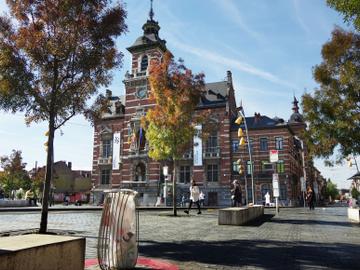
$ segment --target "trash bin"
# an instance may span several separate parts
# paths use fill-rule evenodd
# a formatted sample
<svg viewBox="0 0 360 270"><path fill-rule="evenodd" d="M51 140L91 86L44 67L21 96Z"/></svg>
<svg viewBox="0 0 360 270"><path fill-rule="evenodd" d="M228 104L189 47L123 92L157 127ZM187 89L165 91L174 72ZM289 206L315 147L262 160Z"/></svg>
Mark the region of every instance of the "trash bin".
<svg viewBox="0 0 360 270"><path fill-rule="evenodd" d="M127 269L135 267L138 255L138 239L139 235L138 230L138 212L136 211L137 201L137 192L129 189L121 189L120 191L114 192L115 191L107 192L105 197L100 225L97 248L99 265L102 270L119 269Z"/></svg>

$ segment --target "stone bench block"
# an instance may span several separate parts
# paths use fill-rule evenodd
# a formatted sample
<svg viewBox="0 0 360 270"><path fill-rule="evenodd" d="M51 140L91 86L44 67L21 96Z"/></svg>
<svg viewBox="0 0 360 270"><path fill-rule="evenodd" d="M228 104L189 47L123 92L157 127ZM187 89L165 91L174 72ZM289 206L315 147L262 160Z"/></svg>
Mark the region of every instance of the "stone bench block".
<svg viewBox="0 0 360 270"><path fill-rule="evenodd" d="M53 235L37 234L29 234L27 235L20 235L0 238L0 269L13 270L47 270L51 269L62 270L84 270L85 250L85 238Z"/></svg>
<svg viewBox="0 0 360 270"><path fill-rule="evenodd" d="M23 207L28 206L28 201L26 200L0 200L0 207Z"/></svg>
<svg viewBox="0 0 360 270"><path fill-rule="evenodd" d="M255 206L247 207L233 207L221 209L219 209L218 224L221 225L242 225L259 217L263 215L264 213L264 207L261 205L253 205Z"/></svg>
<svg viewBox="0 0 360 270"><path fill-rule="evenodd" d="M351 220L349 221L360 223L360 208L348 208L348 218Z"/></svg>

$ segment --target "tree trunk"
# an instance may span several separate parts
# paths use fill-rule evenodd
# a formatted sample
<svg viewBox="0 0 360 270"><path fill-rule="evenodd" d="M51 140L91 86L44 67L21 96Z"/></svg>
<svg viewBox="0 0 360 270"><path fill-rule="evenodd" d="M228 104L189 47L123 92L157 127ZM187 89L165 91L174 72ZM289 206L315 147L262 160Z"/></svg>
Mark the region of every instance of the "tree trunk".
<svg viewBox="0 0 360 270"><path fill-rule="evenodd" d="M176 216L177 216L177 206L176 201L177 203L176 196L176 164L177 166L175 159L173 159L173 215Z"/></svg>
<svg viewBox="0 0 360 270"><path fill-rule="evenodd" d="M54 149L53 145L54 141L54 136L55 130L54 123L54 116L50 116L49 124L48 147L47 157L46 170L45 180L43 192L42 205L41 218L39 234L45 234L47 231L48 211L48 207L50 188L53 172L53 163Z"/></svg>

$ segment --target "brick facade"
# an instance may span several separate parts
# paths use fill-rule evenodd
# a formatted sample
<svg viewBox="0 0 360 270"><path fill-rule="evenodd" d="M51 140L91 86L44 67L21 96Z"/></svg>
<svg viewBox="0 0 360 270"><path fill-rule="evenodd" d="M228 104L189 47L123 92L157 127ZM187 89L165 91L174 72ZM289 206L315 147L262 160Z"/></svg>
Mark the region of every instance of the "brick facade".
<svg viewBox="0 0 360 270"><path fill-rule="evenodd" d="M111 91L107 92L108 98L112 105L111 112L103 115L102 120L96 123L94 130L93 161L92 180L95 185L94 195L97 201L101 201L105 190L124 188L136 189L140 194L140 203L144 205L154 205L158 196L164 196L164 177L161 172L165 163L152 160L147 155L147 143L145 139L145 132L140 125L140 119L152 105L148 98L150 89L148 82L149 67L160 62L163 54L166 50L165 41L160 39L158 33L160 27L152 18L143 25L144 34L127 50L132 54L132 70L125 75L124 83L125 87L125 97L112 96ZM246 147L242 149L236 149L235 144L238 140L237 133L238 127L233 123L238 115L231 73L229 70L225 81L206 84L206 93L196 111L211 110L210 118L216 128L212 132L207 142L202 142L202 166L193 166L193 148L188 151L178 163L177 168L177 200L180 201L183 196L188 197L190 176L200 185L200 189L205 193L205 205L231 205L230 192L232 180L240 179L243 197L245 203L245 177L232 170L234 163L240 158L247 161L249 157ZM301 121L292 123L276 119L271 119L265 116L258 116L261 122L266 120L270 125L264 126L256 124L256 117L246 118L249 126L249 135L253 141L253 147L255 198L255 203L262 203L264 187L271 191L272 171L260 162L269 161L269 149L275 149L275 138L283 138L283 148L279 150L279 159L283 161L283 166L279 174L282 196L281 200L284 205L295 205L300 194L300 187L299 180L303 173L300 149L295 147L296 137L305 126ZM116 132L120 134L120 153L113 153L113 145ZM269 140L267 150L260 149L260 138ZM119 157L119 164L113 164L114 154ZM250 175L247 175L248 188L250 183ZM169 173L173 172L170 167Z"/></svg>

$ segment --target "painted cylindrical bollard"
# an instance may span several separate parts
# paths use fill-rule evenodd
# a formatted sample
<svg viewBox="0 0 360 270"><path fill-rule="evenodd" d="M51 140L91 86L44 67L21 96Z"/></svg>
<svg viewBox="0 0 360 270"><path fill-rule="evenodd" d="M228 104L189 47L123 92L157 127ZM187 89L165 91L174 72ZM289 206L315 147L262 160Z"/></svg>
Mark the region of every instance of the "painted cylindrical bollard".
<svg viewBox="0 0 360 270"><path fill-rule="evenodd" d="M138 215L136 210L137 200L136 198L137 192L129 189L121 189L120 191L114 192L108 192L105 197L99 232L98 243L98 259L99 265L102 270L129 269L135 267L138 255Z"/></svg>

